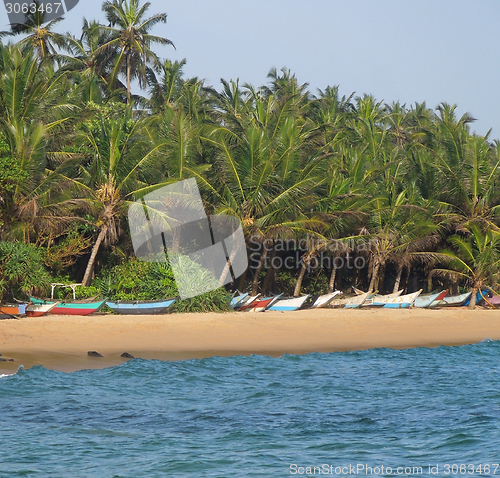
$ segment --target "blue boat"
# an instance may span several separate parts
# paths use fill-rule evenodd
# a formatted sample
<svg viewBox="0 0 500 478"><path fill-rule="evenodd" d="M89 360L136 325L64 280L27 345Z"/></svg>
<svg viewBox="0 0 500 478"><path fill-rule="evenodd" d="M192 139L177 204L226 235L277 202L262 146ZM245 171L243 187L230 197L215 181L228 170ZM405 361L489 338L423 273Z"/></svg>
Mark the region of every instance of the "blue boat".
<svg viewBox="0 0 500 478"><path fill-rule="evenodd" d="M246 293L242 294L232 298L230 304L231 307L235 309L241 307L246 301L249 295L249 293Z"/></svg>
<svg viewBox="0 0 500 478"><path fill-rule="evenodd" d="M267 310L276 311L293 311L299 309L307 299L310 295L305 295L305 296L286 299L281 299L277 300L274 304L270 306Z"/></svg>
<svg viewBox="0 0 500 478"><path fill-rule="evenodd" d="M114 301L106 301L106 305L118 314L140 315L159 314L164 313L177 299L172 297L172 299L168 299L156 301L120 301L122 300Z"/></svg>

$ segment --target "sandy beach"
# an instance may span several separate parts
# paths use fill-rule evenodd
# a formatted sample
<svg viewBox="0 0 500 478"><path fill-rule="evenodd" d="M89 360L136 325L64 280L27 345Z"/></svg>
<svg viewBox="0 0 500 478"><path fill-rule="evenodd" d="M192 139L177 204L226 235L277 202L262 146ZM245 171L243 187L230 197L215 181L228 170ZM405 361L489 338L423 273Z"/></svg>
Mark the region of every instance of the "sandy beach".
<svg viewBox="0 0 500 478"><path fill-rule="evenodd" d="M277 356L287 353L294 354L356 350L380 347L399 349L423 346L427 347L476 343L485 339L500 339L500 310L451 309L435 310L422 309L400 310L366 309L357 310L333 309L310 310L293 312L177 314L141 316L99 315L86 317L53 315L42 317L0 321L0 373L13 373L21 364L26 368L38 365L57 370L70 371L91 368L104 368L122 363L125 359L119 356L124 352L145 359L177 360L215 356L262 354ZM96 351L104 357L89 357L88 351Z"/></svg>

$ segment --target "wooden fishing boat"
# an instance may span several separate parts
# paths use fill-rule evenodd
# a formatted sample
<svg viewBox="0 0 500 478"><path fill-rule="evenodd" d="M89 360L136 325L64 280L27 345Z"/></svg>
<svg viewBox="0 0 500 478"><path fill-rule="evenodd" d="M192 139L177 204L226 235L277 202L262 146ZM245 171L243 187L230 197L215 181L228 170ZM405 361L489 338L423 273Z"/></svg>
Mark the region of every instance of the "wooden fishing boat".
<svg viewBox="0 0 500 478"><path fill-rule="evenodd" d="M344 308L359 308L372 293L366 292L355 296L338 299L333 299L330 303L330 307L335 307L335 308L339 307Z"/></svg>
<svg viewBox="0 0 500 478"><path fill-rule="evenodd" d="M241 304L238 308L238 310L243 311L250 307L252 304L258 300L261 294L260 293L254 296L247 296L247 298L243 300Z"/></svg>
<svg viewBox="0 0 500 478"><path fill-rule="evenodd" d="M385 294L384 297L397 297L401 295L403 293L404 289L401 289L401 290L389 294ZM356 295L360 295L364 293L363 291L354 287L353 288L353 289Z"/></svg>
<svg viewBox="0 0 500 478"><path fill-rule="evenodd" d="M63 301L56 305L51 311L52 314L67 315L89 315L99 310L105 303L107 299L104 299L99 301L93 302L76 301L68 302ZM48 301L40 299L34 298L30 298L31 302L35 305L54 304L54 301Z"/></svg>
<svg viewBox="0 0 500 478"><path fill-rule="evenodd" d="M486 296L489 291L490 290L486 289L479 292L479 290L476 294L476 304L483 300L483 297ZM464 301L463 306L469 306L471 298L469 297L468 299Z"/></svg>
<svg viewBox="0 0 500 478"><path fill-rule="evenodd" d="M421 293L422 289L419 290L419 291L397 297L387 298L382 303L384 308L407 308L412 307L416 299ZM378 299L374 299L374 304L378 304Z"/></svg>
<svg viewBox="0 0 500 478"><path fill-rule="evenodd" d="M490 304L496 307L500 307L500 296L495 293L491 291L489 291L487 295L485 295L486 298L488 302L486 302L483 298L479 303L480 305L489 306Z"/></svg>
<svg viewBox="0 0 500 478"><path fill-rule="evenodd" d="M57 306L60 302L52 302L54 303L50 303L39 305L31 304L27 306L26 311L26 315L29 317L37 317L45 315L49 313L53 308Z"/></svg>
<svg viewBox="0 0 500 478"><path fill-rule="evenodd" d="M440 307L454 307L463 306L466 301L468 301L471 295L471 291L467 293L460 294L458 295L446 296L441 300L436 304Z"/></svg>
<svg viewBox="0 0 500 478"><path fill-rule="evenodd" d="M264 298L255 300L247 306L246 303L240 310L256 312L261 312L267 309L278 300L282 295L281 293L277 296Z"/></svg>
<svg viewBox="0 0 500 478"><path fill-rule="evenodd" d="M176 298L170 298L172 299L156 300L130 301L124 301L120 300L116 301L106 301L106 305L114 311L119 314L140 315L161 314L165 312L176 300Z"/></svg>
<svg viewBox="0 0 500 478"><path fill-rule="evenodd" d="M8 304L0 305L0 319L7 319L12 318L18 316L25 315L26 311L27 303L21 303L17 304Z"/></svg>
<svg viewBox="0 0 500 478"><path fill-rule="evenodd" d="M304 296L286 299L280 299L273 303L267 310L284 311L293 311L299 309L308 298L309 294Z"/></svg>
<svg viewBox="0 0 500 478"><path fill-rule="evenodd" d="M373 294L368 298L364 301L361 307L382 307L388 301L393 298L399 297L403 291L403 290L396 291L398 292L383 295L377 294Z"/></svg>
<svg viewBox="0 0 500 478"><path fill-rule="evenodd" d="M423 308L428 308L436 306L439 302L441 300L447 295L448 289L446 290L429 294L425 294L421 295L416 298L414 303L414 307Z"/></svg>
<svg viewBox="0 0 500 478"><path fill-rule="evenodd" d="M342 294L342 292L337 290L331 293L321 295L316 298L311 307L312 308L318 308L327 307L334 299Z"/></svg>
<svg viewBox="0 0 500 478"><path fill-rule="evenodd" d="M231 299L230 306L234 309L236 309L240 307L244 304L249 297L249 293L246 293L236 296Z"/></svg>

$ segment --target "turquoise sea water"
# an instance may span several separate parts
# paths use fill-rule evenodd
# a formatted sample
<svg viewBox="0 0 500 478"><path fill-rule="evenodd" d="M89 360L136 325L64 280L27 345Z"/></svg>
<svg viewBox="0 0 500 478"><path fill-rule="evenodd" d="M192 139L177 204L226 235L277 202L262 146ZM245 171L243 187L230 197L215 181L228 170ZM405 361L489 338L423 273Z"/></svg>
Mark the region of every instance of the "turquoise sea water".
<svg viewBox="0 0 500 478"><path fill-rule="evenodd" d="M487 341L477 345L396 351L384 349L345 353L294 355L272 358L264 356L214 358L176 362L133 360L113 368L64 373L37 367L0 379L0 477L141 477L214 477L351 476L353 468L362 476L416 476L407 467L422 467L422 475L429 476L429 464L442 476L491 476L500 475L500 435L500 342ZM469 465L461 469L450 465Z"/></svg>

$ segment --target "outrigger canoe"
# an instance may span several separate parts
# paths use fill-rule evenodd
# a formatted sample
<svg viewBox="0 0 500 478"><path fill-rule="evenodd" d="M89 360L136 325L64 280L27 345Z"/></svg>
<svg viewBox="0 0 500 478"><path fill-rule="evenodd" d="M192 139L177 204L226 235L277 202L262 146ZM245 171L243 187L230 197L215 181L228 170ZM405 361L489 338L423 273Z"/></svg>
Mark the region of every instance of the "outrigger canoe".
<svg viewBox="0 0 500 478"><path fill-rule="evenodd" d="M119 314L141 315L158 314L164 313L176 300L176 298L152 301L111 301L107 300L106 305L114 311Z"/></svg>
<svg viewBox="0 0 500 478"><path fill-rule="evenodd" d="M52 314L67 315L89 315L99 310L105 303L106 299L95 302L61 302L54 307L51 311ZM34 298L30 298L31 302L35 305L54 304L54 301L47 301L40 299Z"/></svg>
<svg viewBox="0 0 500 478"><path fill-rule="evenodd" d="M55 303L50 303L39 305L31 304L27 306L26 311L26 315L29 317L37 317L42 316L47 314L61 302L53 302Z"/></svg>

